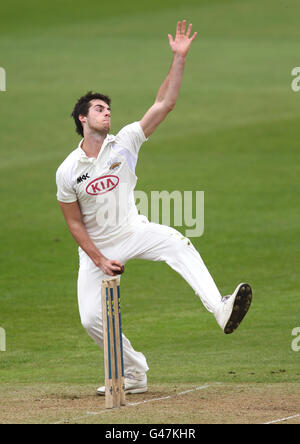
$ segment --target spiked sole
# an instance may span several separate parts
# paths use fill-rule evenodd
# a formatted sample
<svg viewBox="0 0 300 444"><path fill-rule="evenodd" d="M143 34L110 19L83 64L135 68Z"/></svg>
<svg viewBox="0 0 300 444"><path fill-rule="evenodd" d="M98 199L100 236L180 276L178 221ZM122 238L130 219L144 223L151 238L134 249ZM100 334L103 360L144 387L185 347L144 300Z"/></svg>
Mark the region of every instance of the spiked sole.
<svg viewBox="0 0 300 444"><path fill-rule="evenodd" d="M247 313L250 307L252 300L252 292L251 288L249 284L241 284L239 287L235 298L231 315L224 329L224 334L231 334L236 330Z"/></svg>

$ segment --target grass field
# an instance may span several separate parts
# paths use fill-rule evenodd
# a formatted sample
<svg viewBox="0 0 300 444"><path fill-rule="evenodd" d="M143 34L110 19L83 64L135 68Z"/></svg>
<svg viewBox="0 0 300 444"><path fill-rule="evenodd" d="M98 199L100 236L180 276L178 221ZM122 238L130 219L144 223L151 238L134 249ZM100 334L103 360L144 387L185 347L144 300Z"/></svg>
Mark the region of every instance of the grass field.
<svg viewBox="0 0 300 444"><path fill-rule="evenodd" d="M295 415L290 421L300 423L299 366L300 353L292 350L292 329L300 325L299 278L300 251L299 204L300 155L299 148L300 94L291 90L291 69L299 64L299 1L217 0L129 2L115 1L111 4L88 0L83 10L80 1L46 2L13 0L1 5L0 28L0 66L6 69L7 92L0 92L1 199L0 302L0 326L6 330L6 352L0 352L0 423L65 422L146 423L265 422ZM203 237L192 239L223 294L229 294L240 281L248 281L253 285L254 301L248 316L236 334L225 336L185 282L164 264L134 261L128 264L122 283L123 329L135 347L146 355L149 366L147 399L173 394L177 401L168 400L93 416L85 412L103 410L103 400L95 397L94 391L104 380L103 356L80 324L76 298L77 252L56 202L55 172L59 164L79 142L69 115L77 98L90 89L109 94L112 98L112 134L126 124L139 119L152 103L156 93L170 66L171 58L167 35L174 32L177 19L190 20L199 34L189 54L182 88L177 107L142 149L137 169L139 190L205 190L205 231ZM176 393L208 385L207 391L195 391L176 399ZM224 418L228 406L239 414ZM252 401L253 416L245 406ZM133 403L144 398L135 396Z"/></svg>

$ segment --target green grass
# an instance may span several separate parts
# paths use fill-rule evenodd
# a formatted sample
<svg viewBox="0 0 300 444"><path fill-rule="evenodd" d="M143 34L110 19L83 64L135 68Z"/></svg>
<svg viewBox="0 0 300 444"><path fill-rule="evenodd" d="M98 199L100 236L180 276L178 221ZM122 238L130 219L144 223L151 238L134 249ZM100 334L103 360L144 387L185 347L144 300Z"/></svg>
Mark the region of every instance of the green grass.
<svg viewBox="0 0 300 444"><path fill-rule="evenodd" d="M150 367L149 383L224 381L273 383L299 381L299 354L291 351L292 329L299 325L299 141L300 95L291 91L291 69L299 64L299 2L247 1L189 1L184 3L174 0L161 2L89 2L84 9L81 2L50 2L45 5L35 1L20 2L7 2L1 6L0 31L0 63L7 71L7 92L0 92L1 199L0 306L0 326L6 329L8 350L0 354L0 380L2 384L31 383L99 384L103 378L103 357L80 325L76 296L77 252L56 202L55 172L59 164L78 143L69 114L77 98L91 88L112 95L113 133L129 122L139 119L151 104L170 64L171 58L167 37L180 17L191 20L199 34L189 55L183 85L177 107L141 151L137 172L139 190L205 190L205 236L193 240L223 294L230 293L238 282L248 280L254 287L254 303L241 328L232 337L223 335L186 283L164 264L134 261L128 264L122 287L124 330L136 349L145 353Z"/></svg>

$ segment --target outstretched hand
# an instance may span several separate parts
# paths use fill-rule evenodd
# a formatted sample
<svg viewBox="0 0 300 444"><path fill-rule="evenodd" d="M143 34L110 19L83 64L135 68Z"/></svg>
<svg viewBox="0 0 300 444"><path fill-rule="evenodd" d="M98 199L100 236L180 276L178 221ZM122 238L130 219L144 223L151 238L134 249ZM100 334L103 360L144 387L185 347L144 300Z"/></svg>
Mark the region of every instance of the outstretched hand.
<svg viewBox="0 0 300 444"><path fill-rule="evenodd" d="M168 34L168 35L170 46L174 54L176 54L180 55L184 57L186 56L189 50L190 46L192 42L196 37L198 32L194 32L194 33L190 39L190 36L192 28L192 24L189 25L187 31L186 30L186 20L181 21L183 22L179 21L177 24L176 35L174 41L171 34Z"/></svg>

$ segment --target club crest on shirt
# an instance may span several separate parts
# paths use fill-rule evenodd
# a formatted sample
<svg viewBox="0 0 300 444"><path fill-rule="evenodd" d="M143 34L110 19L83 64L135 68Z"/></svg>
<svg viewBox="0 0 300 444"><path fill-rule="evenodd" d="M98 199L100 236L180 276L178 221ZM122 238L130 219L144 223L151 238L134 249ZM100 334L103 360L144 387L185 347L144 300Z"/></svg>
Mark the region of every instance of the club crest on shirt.
<svg viewBox="0 0 300 444"><path fill-rule="evenodd" d="M118 168L121 164L121 162L116 162L112 163L112 164L109 169L112 170L114 170Z"/></svg>
<svg viewBox="0 0 300 444"><path fill-rule="evenodd" d="M115 159L110 159L106 162L106 166L110 171L114 171L118 169L122 163L122 162L117 159L119 158L113 158Z"/></svg>
<svg viewBox="0 0 300 444"><path fill-rule="evenodd" d="M106 193L112 190L117 186L119 182L119 178L117 176L111 175L106 175L95 179L87 185L86 190L87 194L92 195L98 195Z"/></svg>

